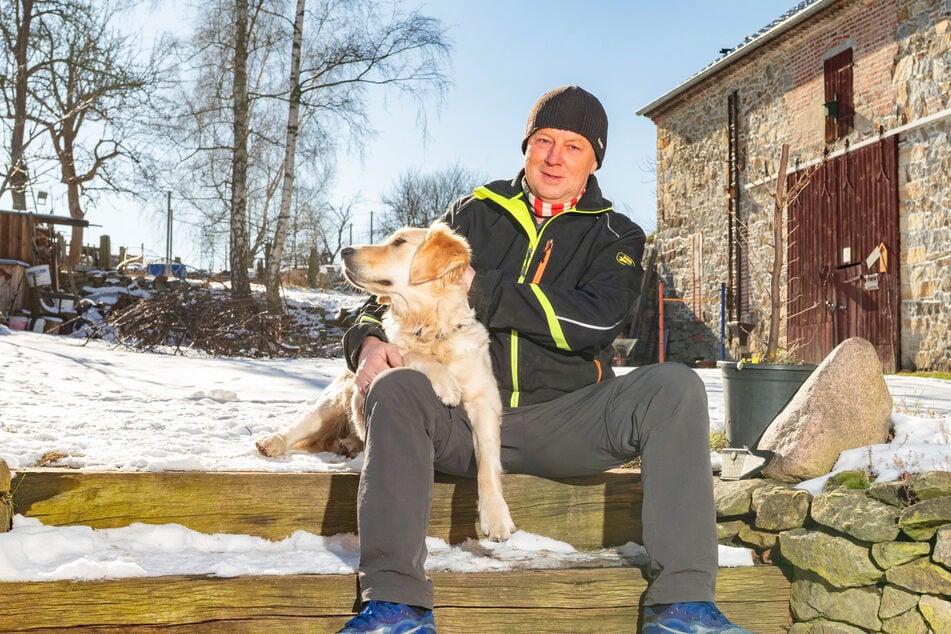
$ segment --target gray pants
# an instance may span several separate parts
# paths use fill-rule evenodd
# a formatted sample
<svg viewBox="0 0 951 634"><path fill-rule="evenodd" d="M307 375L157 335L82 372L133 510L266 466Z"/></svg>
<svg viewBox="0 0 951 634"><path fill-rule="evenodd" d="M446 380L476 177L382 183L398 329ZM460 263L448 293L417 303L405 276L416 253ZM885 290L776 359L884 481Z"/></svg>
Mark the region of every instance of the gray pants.
<svg viewBox="0 0 951 634"><path fill-rule="evenodd" d="M504 410L501 434L503 468L509 473L524 473L553 478L595 474L623 464L640 454L642 460L643 503L642 508L643 542L650 558L649 587L642 601L646 605L693 601L713 601L718 563L706 394L701 379L687 366L668 363L635 369L626 375L596 384L546 403ZM432 582L424 574L425 546L435 471L452 475L475 476L476 468L468 417L462 408L449 408L439 402L425 377L415 370L393 369L379 375L368 393L366 404L367 440L358 498L358 521L361 549L359 580L364 602L373 599L432 608L434 599Z"/></svg>

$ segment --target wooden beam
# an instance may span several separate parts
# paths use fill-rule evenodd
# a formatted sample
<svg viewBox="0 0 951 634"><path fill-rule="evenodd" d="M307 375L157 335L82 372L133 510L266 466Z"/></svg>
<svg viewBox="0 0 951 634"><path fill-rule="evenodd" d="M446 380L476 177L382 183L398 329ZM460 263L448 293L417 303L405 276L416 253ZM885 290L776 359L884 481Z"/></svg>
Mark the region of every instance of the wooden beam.
<svg viewBox="0 0 951 634"><path fill-rule="evenodd" d="M0 583L0 622L8 633L43 629L139 632L160 631L245 632L335 632L355 609L356 583L353 575L284 575L225 578L177 576L82 582ZM647 587L640 570L631 568L522 571L507 573L433 573L436 594L435 620L441 634L484 632L531 633L623 632L635 630L639 609L639 598ZM716 601L725 614L740 626L764 634L785 632L791 622L789 610L790 584L779 569L768 565L720 570Z"/></svg>
<svg viewBox="0 0 951 634"><path fill-rule="evenodd" d="M12 496L10 495L11 485L11 476L7 465L4 460L0 459L0 533L10 531L13 514Z"/></svg>
<svg viewBox="0 0 951 634"><path fill-rule="evenodd" d="M17 512L51 525L85 525L97 528L113 528L133 523L177 523L201 532L251 534L278 541L301 529L323 535L356 532L356 500L359 475L354 473L93 472L55 469L19 470L13 482L13 502ZM639 472L621 469L590 477L555 480L515 474L504 475L503 486L515 523L522 529L564 541L580 549L622 545L631 541L641 543L640 507L642 498ZM454 544L478 535L476 480L438 475L434 491L429 534Z"/></svg>

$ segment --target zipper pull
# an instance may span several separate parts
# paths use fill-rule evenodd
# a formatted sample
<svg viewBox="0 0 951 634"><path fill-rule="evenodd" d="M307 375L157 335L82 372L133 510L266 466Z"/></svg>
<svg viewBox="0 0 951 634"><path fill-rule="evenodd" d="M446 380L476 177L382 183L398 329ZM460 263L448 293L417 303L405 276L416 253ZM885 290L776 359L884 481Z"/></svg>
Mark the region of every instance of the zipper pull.
<svg viewBox="0 0 951 634"><path fill-rule="evenodd" d="M549 239L545 245L542 258L537 268L532 281L533 284L538 284L548 263L553 246L553 239Z"/></svg>

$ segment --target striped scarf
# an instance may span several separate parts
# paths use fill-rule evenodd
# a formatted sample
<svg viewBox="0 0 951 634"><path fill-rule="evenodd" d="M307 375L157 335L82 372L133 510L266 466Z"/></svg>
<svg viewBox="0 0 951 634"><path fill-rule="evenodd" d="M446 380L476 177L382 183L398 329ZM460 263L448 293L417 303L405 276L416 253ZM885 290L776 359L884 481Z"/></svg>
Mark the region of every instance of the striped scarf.
<svg viewBox="0 0 951 634"><path fill-rule="evenodd" d="M522 183L522 188L527 198L529 206L536 217L543 218L547 218L552 217L564 211L574 209L579 199L584 195L584 190L576 197L565 203L554 204L545 202L540 199L533 194L528 187L527 181L523 176Z"/></svg>

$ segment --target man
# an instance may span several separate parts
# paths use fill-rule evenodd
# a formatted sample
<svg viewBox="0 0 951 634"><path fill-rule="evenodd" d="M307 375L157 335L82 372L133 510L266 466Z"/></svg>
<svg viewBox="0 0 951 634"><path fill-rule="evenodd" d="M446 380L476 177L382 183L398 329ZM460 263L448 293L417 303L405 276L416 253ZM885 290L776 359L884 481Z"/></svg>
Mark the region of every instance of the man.
<svg viewBox="0 0 951 634"><path fill-rule="evenodd" d="M490 332L493 366L503 399L502 463L507 472L563 477L596 474L642 456L644 544L650 556L650 585L642 600L646 606L643 632L747 632L731 624L713 605L717 554L706 395L702 383L692 370L676 363L647 366L615 379L611 368L612 342L622 328L637 291L644 232L603 198L594 173L604 160L608 119L598 99L575 85L545 93L531 111L522 145L525 169L513 180L492 182L453 204L443 219L470 242L474 259L467 275L470 304ZM424 574L425 550L434 471L474 477L476 466L466 411L441 405L423 374L404 368L397 348L387 343L378 323L382 308L371 302L345 338L344 349L360 390L366 393L367 439L358 502L361 555L359 577L364 608L341 632L433 632L433 583Z"/></svg>

